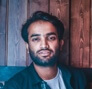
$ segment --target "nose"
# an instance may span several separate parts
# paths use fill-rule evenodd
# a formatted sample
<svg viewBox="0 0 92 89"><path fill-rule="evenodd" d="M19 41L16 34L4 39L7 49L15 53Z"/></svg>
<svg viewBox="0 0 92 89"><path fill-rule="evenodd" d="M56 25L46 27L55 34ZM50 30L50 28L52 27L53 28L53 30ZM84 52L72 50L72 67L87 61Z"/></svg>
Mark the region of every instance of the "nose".
<svg viewBox="0 0 92 89"><path fill-rule="evenodd" d="M45 38L41 40L41 45L40 45L42 49L45 49L49 47L48 42Z"/></svg>

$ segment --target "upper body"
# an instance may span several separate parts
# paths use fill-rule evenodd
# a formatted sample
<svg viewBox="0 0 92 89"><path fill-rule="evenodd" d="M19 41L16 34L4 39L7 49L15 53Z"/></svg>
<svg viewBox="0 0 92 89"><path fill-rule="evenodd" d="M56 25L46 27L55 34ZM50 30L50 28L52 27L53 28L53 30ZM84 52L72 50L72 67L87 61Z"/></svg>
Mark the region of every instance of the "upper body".
<svg viewBox="0 0 92 89"><path fill-rule="evenodd" d="M58 68L57 64L58 58L59 60L60 53L62 50L63 45L64 43L63 39L64 27L62 22L56 17L47 13L40 11L36 12L35 12L32 17L28 19L26 23L23 25L21 33L24 40L27 44L27 49L31 58L33 61L33 67L35 68L29 68L25 70L26 71L20 73L19 75L15 76L14 81L13 83L13 80L10 80L12 84L11 87L14 86L14 89L36 89L36 88L40 89L42 88L38 88L38 84L37 87L34 83L34 88L32 85L35 81L36 83L40 80L44 80L50 87L54 87L53 86L52 82L55 81L55 80L51 81L51 82L45 80L57 79L56 80L57 82L58 80L59 78L55 78L56 77L58 73L59 73L60 81L59 83L56 82L55 84L60 84L57 87L62 85L64 89L72 89L70 82L71 80L73 84L73 85L78 88L73 88L76 89L84 89L83 86L81 87L81 83L82 85L85 83L83 81L83 84L81 82L82 80L82 76L80 77L80 75L76 76L75 76L76 74L73 75L73 82L70 78L71 73L67 72L67 70L62 68ZM45 88L44 87L44 83L43 81L43 85L40 85L44 88L42 89L47 89ZM34 74L31 73L34 71L35 71L35 76L34 78ZM78 81L78 77L81 79ZM57 71L59 70L62 72L59 72ZM8 88L8 83L7 86ZM38 78L39 75L39 79ZM9 84L10 86L10 83Z"/></svg>
<svg viewBox="0 0 92 89"><path fill-rule="evenodd" d="M35 70L34 66L33 65L32 63L31 65L22 71L17 74L7 82L6 83L4 89L50 89L46 87L46 82L42 79L41 79ZM62 74L62 78L65 86L65 89L86 89L86 82L84 74L80 71L76 69L70 69L64 66L58 66L58 67L60 70ZM52 85L55 87L56 85L57 84ZM55 89L57 88L52 88ZM61 89L60 87L59 89Z"/></svg>

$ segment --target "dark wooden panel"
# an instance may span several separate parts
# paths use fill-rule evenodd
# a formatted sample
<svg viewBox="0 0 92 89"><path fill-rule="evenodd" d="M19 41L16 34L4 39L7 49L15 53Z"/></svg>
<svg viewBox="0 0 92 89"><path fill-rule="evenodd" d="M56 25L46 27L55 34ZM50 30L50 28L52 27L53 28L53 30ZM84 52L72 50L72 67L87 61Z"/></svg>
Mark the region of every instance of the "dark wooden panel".
<svg viewBox="0 0 92 89"><path fill-rule="evenodd" d="M83 1L84 9L84 29L83 27L84 31L83 29L84 33L83 31L84 37L83 36L84 42L84 52L83 63L83 67L87 67L86 68L90 66L89 61L90 63L90 58L89 60L90 56L89 58L90 50L89 52L90 48L89 44L90 38L90 23L91 25L90 20L90 10L91 12L90 4L90 0L89 0L86 2Z"/></svg>
<svg viewBox="0 0 92 89"><path fill-rule="evenodd" d="M48 12L48 0L28 0L28 17L32 15L33 12L38 11L43 11Z"/></svg>
<svg viewBox="0 0 92 89"><path fill-rule="evenodd" d="M48 12L48 6L49 8L48 4L48 0L28 0L28 19L31 15L32 17L32 14L36 11L43 11ZM28 53L27 54L27 62L26 62L28 66L32 61Z"/></svg>
<svg viewBox="0 0 92 89"><path fill-rule="evenodd" d="M60 62L62 62L66 64L69 64L69 0L50 0L50 13L58 17L64 24L65 30L64 39L65 43L63 47L62 53L61 54L61 58Z"/></svg>
<svg viewBox="0 0 92 89"><path fill-rule="evenodd" d="M90 0L84 1L86 0L71 0L71 22L70 37L71 35L70 44L71 44L70 47L71 61L71 65L79 67L89 67L89 39L90 23Z"/></svg>
<svg viewBox="0 0 92 89"><path fill-rule="evenodd" d="M9 15L8 20L8 58L7 65L15 65L17 66L26 65L26 50L24 42L21 37L21 27L23 23L24 23L27 18L27 0L9 0L9 8L8 13L9 13L8 17Z"/></svg>
<svg viewBox="0 0 92 89"><path fill-rule="evenodd" d="M92 0L91 1L91 23L90 36L90 66L92 69Z"/></svg>
<svg viewBox="0 0 92 89"><path fill-rule="evenodd" d="M5 23L6 19L6 0L0 0L0 65L5 65L5 58L6 60L5 54L6 56L5 47L5 39L6 25L6 21Z"/></svg>

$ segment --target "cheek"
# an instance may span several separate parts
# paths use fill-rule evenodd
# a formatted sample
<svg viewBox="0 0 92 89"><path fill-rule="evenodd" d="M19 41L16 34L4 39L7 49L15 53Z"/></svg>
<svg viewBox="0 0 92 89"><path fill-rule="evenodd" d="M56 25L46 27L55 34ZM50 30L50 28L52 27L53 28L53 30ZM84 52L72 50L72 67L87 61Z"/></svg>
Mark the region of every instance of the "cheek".
<svg viewBox="0 0 92 89"><path fill-rule="evenodd" d="M30 43L29 47L35 54L38 49L39 51L39 45L38 44L34 44Z"/></svg>
<svg viewBox="0 0 92 89"><path fill-rule="evenodd" d="M55 51L58 47L59 49L59 43L57 42L53 43L50 45L50 47L51 49Z"/></svg>

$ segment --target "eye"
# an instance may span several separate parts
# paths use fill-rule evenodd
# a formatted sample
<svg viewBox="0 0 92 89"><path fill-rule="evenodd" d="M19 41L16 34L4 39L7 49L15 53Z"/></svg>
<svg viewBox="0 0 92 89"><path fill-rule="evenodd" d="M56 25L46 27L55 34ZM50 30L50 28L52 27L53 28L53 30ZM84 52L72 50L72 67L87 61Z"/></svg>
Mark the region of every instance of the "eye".
<svg viewBox="0 0 92 89"><path fill-rule="evenodd" d="M56 36L50 36L49 35L48 40L52 41L56 40Z"/></svg>
<svg viewBox="0 0 92 89"><path fill-rule="evenodd" d="M32 40L33 42L37 42L41 40L39 39L41 38L36 37L32 38Z"/></svg>

